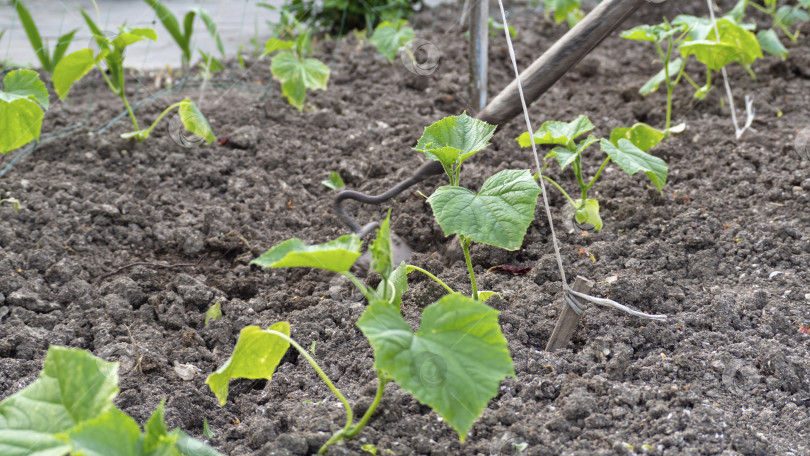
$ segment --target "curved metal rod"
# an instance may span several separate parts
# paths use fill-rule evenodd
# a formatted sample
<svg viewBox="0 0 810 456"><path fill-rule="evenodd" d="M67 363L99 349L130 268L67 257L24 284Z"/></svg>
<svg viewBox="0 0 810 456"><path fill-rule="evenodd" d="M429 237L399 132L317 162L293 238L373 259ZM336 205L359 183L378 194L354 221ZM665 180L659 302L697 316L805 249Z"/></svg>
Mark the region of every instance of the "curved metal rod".
<svg viewBox="0 0 810 456"><path fill-rule="evenodd" d="M604 0L533 63L520 76L527 102L533 103L572 67L582 59L643 4L648 0ZM350 199L369 204L380 204L394 197L413 185L431 176L443 173L441 163L433 161L425 164L416 171L414 175L393 187L381 195L373 196L352 190L345 190L339 193L335 200L335 211L355 233L368 232L350 217L342 206L343 201ZM509 84L474 118L496 125L502 125L522 111L516 80Z"/></svg>

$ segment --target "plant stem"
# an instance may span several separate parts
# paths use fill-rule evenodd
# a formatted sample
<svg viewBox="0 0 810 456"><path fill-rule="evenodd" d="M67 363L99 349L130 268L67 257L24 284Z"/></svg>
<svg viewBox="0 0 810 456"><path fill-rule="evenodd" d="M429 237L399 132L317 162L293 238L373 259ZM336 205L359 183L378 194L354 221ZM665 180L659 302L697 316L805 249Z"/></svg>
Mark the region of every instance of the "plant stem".
<svg viewBox="0 0 810 456"><path fill-rule="evenodd" d="M664 64L665 79L667 90L667 99L666 116L665 129L669 130L671 123L673 89L674 87L670 78L669 67L669 63L673 47L673 42L672 37L668 37L668 47Z"/></svg>
<svg viewBox="0 0 810 456"><path fill-rule="evenodd" d="M355 276L351 273L347 271L340 273L349 279L363 294L369 302L373 301L373 297L366 286Z"/></svg>
<svg viewBox="0 0 810 456"><path fill-rule="evenodd" d="M582 175L581 160L581 156L577 156L573 164L573 168L579 185L581 190L581 204L583 204L587 198L587 194L588 188L584 182Z"/></svg>
<svg viewBox="0 0 810 456"><path fill-rule="evenodd" d="M115 88L112 82L107 75L105 70L97 62L96 66L102 75L105 81L114 94L116 94L123 102L132 121L135 131L140 130L137 120L131 107L126 97L125 92L123 85L121 86L120 90Z"/></svg>
<svg viewBox="0 0 810 456"><path fill-rule="evenodd" d="M343 405L346 410L347 416L347 423L342 432L348 431L352 424L354 418L350 404L335 386L310 354L294 340L286 334L273 330L267 329L266 333L274 335L283 339L289 343L306 359L328 387Z"/></svg>
<svg viewBox="0 0 810 456"><path fill-rule="evenodd" d="M471 243L471 239L470 239L465 236L459 235L459 238L469 273L471 282L472 292L472 297L474 300L478 300L478 294L477 285L469 251L469 247Z"/></svg>
<svg viewBox="0 0 810 456"><path fill-rule="evenodd" d="M181 101L170 106L164 110L152 124L149 128L144 131L144 137L147 137L154 129L160 121L164 117L172 110L179 107L182 103ZM126 104L126 99L125 102Z"/></svg>
<svg viewBox="0 0 810 456"><path fill-rule="evenodd" d="M383 371L378 371L378 385L374 400L358 423L351 428L348 432L344 434L344 438L354 438L366 425L379 405L384 393L385 385L391 380Z"/></svg>
<svg viewBox="0 0 810 456"><path fill-rule="evenodd" d="M610 159L610 157L609 157L605 159L595 175L593 177L586 187L586 192L594 185L597 179L605 168L608 163L609 163Z"/></svg>
<svg viewBox="0 0 810 456"><path fill-rule="evenodd" d="M406 270L414 270L422 273L432 279L444 288L450 293L456 293L447 284L428 271L419 267L411 265L406 265Z"/></svg>
<svg viewBox="0 0 810 456"><path fill-rule="evenodd" d="M543 174L542 178L549 182L557 188L569 202L571 204L575 207L576 207L575 202L561 186L551 178Z"/></svg>

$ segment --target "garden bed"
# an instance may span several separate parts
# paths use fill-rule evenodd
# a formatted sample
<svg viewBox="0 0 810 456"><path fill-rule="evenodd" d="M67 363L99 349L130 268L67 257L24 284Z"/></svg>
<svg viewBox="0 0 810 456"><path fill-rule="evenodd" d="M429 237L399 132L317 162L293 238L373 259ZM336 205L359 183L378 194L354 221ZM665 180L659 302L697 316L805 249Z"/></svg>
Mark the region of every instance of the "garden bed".
<svg viewBox="0 0 810 456"><path fill-rule="evenodd" d="M302 358L290 351L270 381L234 380L228 402L222 409L204 381L231 354L241 327L290 321L293 338L313 351L321 366L352 403L370 404L376 388L372 349L355 324L365 307L345 281L311 269L259 270L248 261L293 235L315 244L348 232L331 207L335 195L319 182L336 170L350 188L376 194L409 175L424 159L412 149L425 126L466 109L466 43L453 27L457 11L447 4L412 18L418 36L434 43L442 54L437 72L424 77L411 74L397 61L392 65L357 38L319 43L318 54L333 69L327 92L308 92L308 108L299 113L282 98L265 60L230 69L228 82L157 97L138 111L151 121L170 103L192 96L221 140L210 146L188 149L174 142L162 124L143 145L117 137L128 129L126 117L101 134L93 134L122 112L120 101L107 92L100 78L86 78L45 114L44 132L84 123L77 131L45 144L14 165L0 180L1 190L22 202L23 210L0 205L0 400L36 380L49 343L84 348L107 360L121 362L118 406L142 424L164 397L168 424L201 438L204 418L215 435L208 442L226 455L311 454L346 418L341 406ZM771 56L755 62L756 82L738 65L728 72L739 105L745 93L754 96L757 115L753 128L737 141L719 84L704 102L693 101L687 85L677 87L673 121L687 123L687 130L651 151L668 162L671 171L662 196L640 176L629 177L611 163L593 190L602 203L603 231L584 234L562 219L563 196L548 187L567 273L596 280L594 293L646 312L671 315L665 322L649 322L604 308L587 309L569 348L552 353L543 351L560 310L561 288L547 223L540 207L519 252L474 244L471 255L482 288L502 294L488 302L498 310L518 378L507 379L463 444L438 415L392 384L374 418L357 439L330 449L329 454L360 454L367 443L397 455L558 454L810 454L810 336L800 331L810 320L810 156L793 145L798 130L810 127L810 28L806 23L800 44L791 47L787 62ZM657 126L664 124L663 93L644 99L636 91L658 69L644 44L620 39L614 33L531 107L534 124L588 115L600 134L641 121ZM441 253L448 243L424 199L443 181L437 176L392 200L392 228L416 250L411 262L432 271L455 289L468 290L463 258ZM500 168L531 169L534 161L514 140L526 125L521 118L500 126L488 149L467 162L465 187L475 188ZM524 67L565 32L523 4L512 6L519 66ZM414 327L423 308L444 294L438 284L413 274L401 309ZM659 22L661 15L706 14L704 1L648 3L622 27ZM490 39L490 94L503 88L513 75L502 34ZM140 74L130 85L138 100L164 86L166 78ZM361 223L382 219L388 207L348 205ZM504 264L533 267L528 274L515 276L486 270ZM220 300L224 317L205 326L205 311ZM200 369L186 382L175 370L176 362ZM548 169L558 182L572 182L554 166Z"/></svg>

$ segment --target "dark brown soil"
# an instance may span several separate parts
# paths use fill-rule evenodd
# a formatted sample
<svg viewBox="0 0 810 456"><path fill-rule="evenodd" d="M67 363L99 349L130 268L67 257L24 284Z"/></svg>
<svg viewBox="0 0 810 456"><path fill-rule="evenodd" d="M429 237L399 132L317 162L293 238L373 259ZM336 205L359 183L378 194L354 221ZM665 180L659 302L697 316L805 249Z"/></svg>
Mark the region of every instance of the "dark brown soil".
<svg viewBox="0 0 810 456"><path fill-rule="evenodd" d="M215 435L209 443L228 455L310 455L346 418L342 408L303 359L290 352L271 381L233 381L227 406L220 408L203 380L229 356L242 326L289 320L294 337L307 348L314 344L316 359L352 403L369 404L376 384L372 351L355 324L364 308L342 281L312 270L256 270L248 261L289 236L319 243L348 232L331 207L334 195L319 183L335 169L351 188L378 194L413 171L424 159L411 149L427 124L464 110L467 69L463 39L451 26L457 13L447 5L414 18L419 36L436 44L442 55L437 72L419 79L354 39L319 44L320 55L333 69L328 91L311 93L303 114L286 104L270 79L267 60L248 62L250 70L233 69L228 77L239 84L209 86L156 98L137 111L143 122L154 119L166 105L185 96L194 97L226 144L187 149L170 140L165 124L143 145L118 138L129 127L125 117L101 134L94 134L122 111L121 103L105 92L100 78L88 79L46 114L45 132L85 122L76 132L49 142L15 164L0 181L4 194L18 198L25 208L16 212L6 203L0 209L0 398L14 393L37 378L49 343L80 347L122 365L119 406L142 423L164 397L169 423L200 437L206 418ZM436 414L393 385L376 415L357 439L330 450L330 454L363 454L361 446L369 443L398 455L627 455L810 455L810 337L799 330L810 323L810 158L795 151L796 131L810 126L810 25L804 33L786 62L769 56L754 63L755 82L737 65L728 71L738 104L746 93L754 96L757 116L752 130L736 141L719 85L706 102L695 102L686 83L676 90L675 122L688 122L687 130L654 150L670 164L670 176L662 196L641 175L630 178L612 165L595 186L606 228L599 234L567 230L562 219L563 198L550 188L567 274L586 276L597 282L595 293L644 311L671 315L666 322L650 322L602 308L587 309L568 349L549 354L543 351L560 309L561 288L545 217L539 208L521 251L508 252L476 244L472 255L482 288L499 291L504 299L494 299L518 377L506 380L463 445ZM664 93L641 98L636 89L656 71L651 47L612 36L531 107L534 124L588 114L600 135L638 121L663 126ZM468 288L463 260L448 263L437 253L447 244L423 197L443 182L436 177L393 200L393 227L417 252L411 262L426 267L460 291ZM532 167L531 154L515 145L524 123L521 118L500 127L491 147L466 165L466 185L474 189L498 169ZM562 35L567 27L551 25L530 7L514 5L513 12L521 68ZM703 1L649 3L625 24L656 23L663 14L706 14ZM411 323L443 290L414 275L403 308ZM491 39L490 93L505 87L511 73L502 35ZM362 223L381 219L388 207L349 206ZM484 271L500 263L534 267L522 277ZM174 370L175 363L190 364L201 370L192 381L183 381ZM204 311L220 300L225 317L204 327ZM155 90L151 76L141 74L136 100ZM585 154L588 174L600 163L597 146ZM570 189L575 181L554 167L549 172ZM696 64L690 74L703 80ZM514 444L528 444L520 454Z"/></svg>

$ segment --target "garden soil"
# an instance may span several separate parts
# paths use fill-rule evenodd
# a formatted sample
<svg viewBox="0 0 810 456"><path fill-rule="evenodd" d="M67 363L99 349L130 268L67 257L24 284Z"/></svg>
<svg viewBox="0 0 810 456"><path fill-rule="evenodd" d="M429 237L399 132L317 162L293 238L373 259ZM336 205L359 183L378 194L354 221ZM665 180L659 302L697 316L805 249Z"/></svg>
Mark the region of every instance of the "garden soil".
<svg viewBox="0 0 810 456"><path fill-rule="evenodd" d="M289 321L293 337L312 351L327 374L361 412L370 404L376 385L372 349L355 324L365 307L343 280L313 269L260 270L248 262L287 237L320 243L349 232L332 208L335 194L320 183L336 170L352 189L377 194L410 175L425 159L412 149L425 126L445 116L473 110L466 103L467 62L463 36L453 25L458 12L446 4L413 17L418 36L433 43L442 56L435 73L421 77L408 72L399 60L391 64L356 37L317 43L317 53L332 69L328 91L309 92L303 113L286 104L268 70L269 60L248 59L246 70L233 63L227 81L156 97L137 110L142 122L152 121L169 104L189 95L207 115L220 141L203 147L182 148L165 120L143 145L117 137L131 126L123 117L102 133L97 132L122 112L121 102L105 92L101 78L88 78L45 114L44 132L83 125L54 137L14 165L0 180L3 195L19 199L23 209L0 208L0 399L35 381L50 343L80 348L121 364L118 406L143 423L164 398L168 423L201 438L205 420L213 433L209 443L227 456L312 454L344 421L346 413L303 358L288 352L271 380L233 380L227 404L221 408L204 381L231 354L241 327ZM605 226L599 234L572 227L558 191L548 188L567 277L584 276L596 282L594 293L646 312L669 314L667 321L646 321L608 308L588 307L568 348L552 353L543 351L561 308L561 287L546 218L540 205L520 251L507 251L474 244L471 255L482 289L500 292L493 300L515 364L516 378L506 379L463 443L440 416L391 383L378 410L359 438L329 449L332 455L360 455L375 446L379 455L810 455L810 336L800 329L810 324L810 154L793 140L799 130L810 127L810 26L806 23L799 44L791 45L788 60L768 56L755 62L756 81L737 65L728 70L738 108L750 94L757 112L751 129L737 141L719 83L705 101L695 101L688 83L677 87L673 120L688 127L652 151L670 164L667 185L659 194L641 173L631 178L611 164L594 187ZM664 90L643 99L636 91L657 69L651 44L621 40L614 33L530 108L534 124L589 115L599 136L640 121L664 125ZM381 206L347 204L361 224L382 219L391 206L393 228L415 251L411 262L432 271L456 289L469 291L464 264L450 249L424 198L444 182L436 176ZM531 169L532 156L514 141L525 125L520 118L499 127L490 147L467 162L463 185L474 189L498 169ZM519 66L526 66L565 32L526 4L512 4ZM422 310L443 294L439 286L412 273L402 310L415 328ZM624 24L657 23L662 15L707 14L703 1L648 3ZM490 40L490 94L497 93L512 77L504 38L498 33ZM137 100L166 86L168 73L133 75L130 86ZM552 163L547 172L573 192L575 179ZM602 163L597 146L583 155L588 176ZM503 264L533 268L522 276L486 271ZM205 326L205 311L219 300L223 317ZM688 73L702 82L701 69L693 60Z"/></svg>

